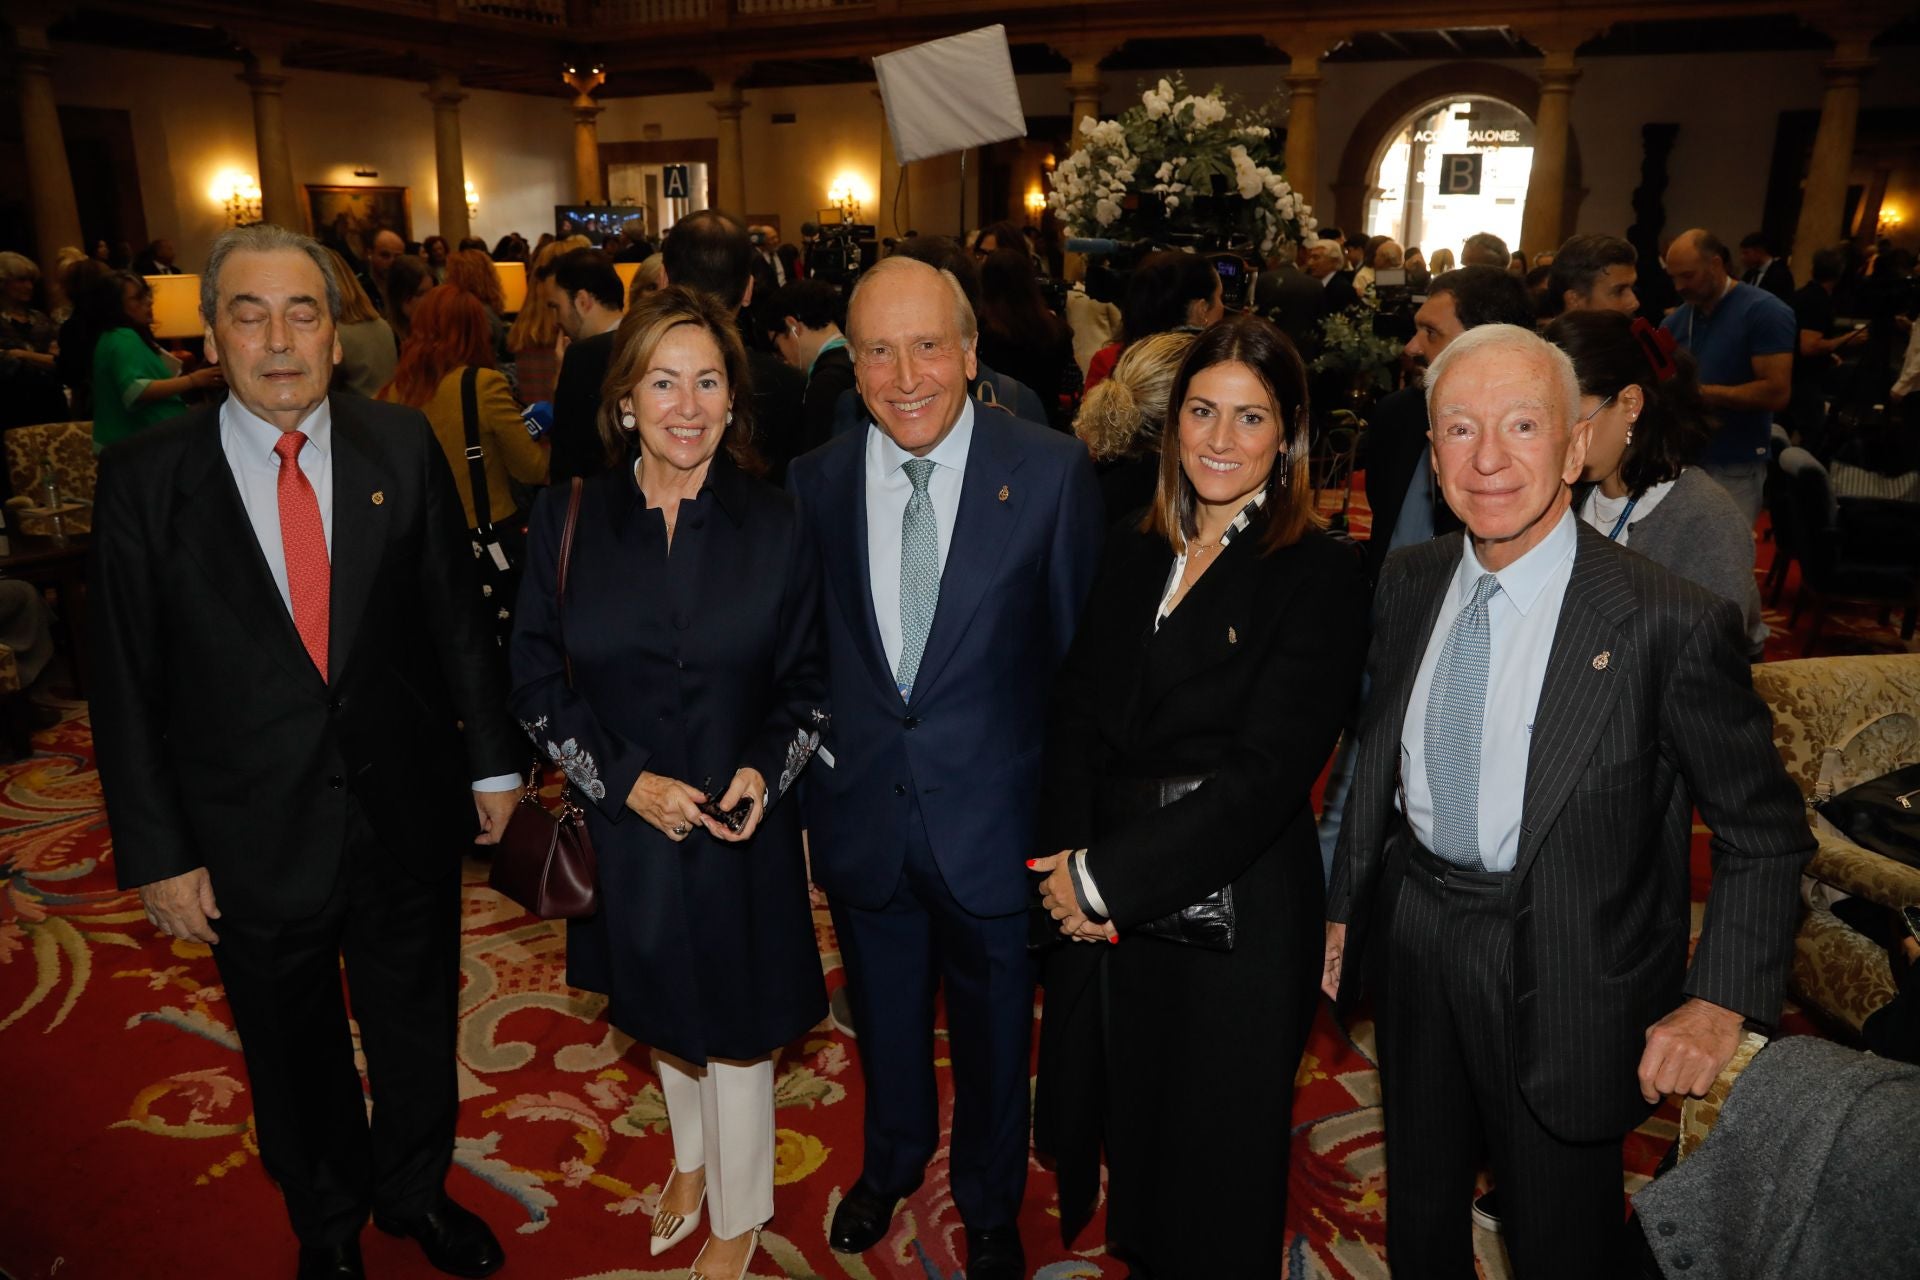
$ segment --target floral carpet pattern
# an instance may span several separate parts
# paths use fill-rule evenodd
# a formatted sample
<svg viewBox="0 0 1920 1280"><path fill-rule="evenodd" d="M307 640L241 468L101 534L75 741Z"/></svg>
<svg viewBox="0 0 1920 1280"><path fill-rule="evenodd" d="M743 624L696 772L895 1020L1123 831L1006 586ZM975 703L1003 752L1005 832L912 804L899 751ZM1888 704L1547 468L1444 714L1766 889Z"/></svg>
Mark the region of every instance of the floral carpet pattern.
<svg viewBox="0 0 1920 1280"><path fill-rule="evenodd" d="M0 1272L17 1280L72 1276L241 1278L291 1274L295 1246L277 1194L260 1168L238 1039L207 948L158 936L131 895L116 891L85 706L72 703L62 723L37 735L35 756L0 768L0 1121L7 1157L0 1169ZM466 865L459 1064L463 1101L451 1193L487 1218L508 1248L508 1280L666 1280L686 1274L695 1242L657 1261L646 1257L647 1224L670 1158L663 1099L641 1053L603 1020L604 1000L566 986L561 927L530 918L487 888L483 863ZM940 1161L898 1216L884 1245L858 1258L832 1254L824 1242L834 1206L859 1173L862 1084L853 1040L830 1020L787 1049L777 1073L777 1210L751 1271L756 1279L957 1280L965 1236ZM1322 1010L1299 1070L1291 1148L1285 1246L1270 1274L1306 1280L1370 1280L1387 1275L1382 1256L1387 1185L1370 1022L1343 1030ZM1098 1219L1070 1252L1059 1243L1051 1174L1034 1165L1020 1223L1037 1280L1118 1280L1127 1270L1103 1252ZM1625 1189L1642 1185L1674 1138L1676 1111L1669 1103L1627 1141ZM370 1273L382 1277L435 1276L415 1247L368 1230L363 1241ZM1867 618L1842 622L1831 647L1903 648L1896 634ZM818 945L830 990L842 982L836 944L823 902L814 903ZM1509 1274L1497 1238L1478 1235L1483 1273L1492 1280ZM1798 653L1781 617L1769 610L1775 657ZM1696 900L1705 897L1704 836L1696 833ZM943 1041L933 1047L940 1072L947 1070ZM943 1119L952 1097L943 1078Z"/></svg>

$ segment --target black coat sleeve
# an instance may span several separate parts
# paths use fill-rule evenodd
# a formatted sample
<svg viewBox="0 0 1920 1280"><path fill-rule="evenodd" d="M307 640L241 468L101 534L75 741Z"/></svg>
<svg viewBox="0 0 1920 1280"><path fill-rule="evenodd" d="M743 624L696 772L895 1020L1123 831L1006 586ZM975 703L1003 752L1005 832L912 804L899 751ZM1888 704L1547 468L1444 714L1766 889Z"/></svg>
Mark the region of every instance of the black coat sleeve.
<svg viewBox="0 0 1920 1280"><path fill-rule="evenodd" d="M510 649L513 711L538 750L560 766L581 799L593 803L609 821L620 821L630 813L625 802L652 755L651 747L614 731L601 721L590 704L572 687L566 672L565 647L556 592L558 557L571 486L557 484L538 499L530 524L527 560L516 607ZM583 509L580 519L583 526L593 513Z"/></svg>
<svg viewBox="0 0 1920 1280"><path fill-rule="evenodd" d="M465 515L449 466L424 418L419 418L417 437L423 499L422 553L416 567L416 589L422 618L435 647L454 711L464 725L471 777L476 780L517 772L525 763L525 753L507 710L500 652L484 613Z"/></svg>
<svg viewBox="0 0 1920 1280"><path fill-rule="evenodd" d="M772 702L766 720L749 747L743 764L760 772L768 788L767 806L775 805L792 786L816 750L827 721L827 677L819 615L822 594L820 568L805 522L795 511L793 536L788 540L788 560L782 575L783 589L776 632Z"/></svg>
<svg viewBox="0 0 1920 1280"><path fill-rule="evenodd" d="M183 874L203 865L185 819L166 733L168 696L160 637L167 634L165 607L151 555L160 542L144 522L135 491L139 481L122 449L110 449L101 457L96 492L88 577L90 702L96 757L114 841L114 863L120 887L130 888Z"/></svg>
<svg viewBox="0 0 1920 1280"><path fill-rule="evenodd" d="M1240 877L1309 806L1311 789L1350 713L1358 684L1367 631L1368 587L1358 559L1334 547L1321 548L1293 586L1241 709L1235 742L1209 781L1175 802L1092 842L1086 866L1118 930L1180 910Z"/></svg>
<svg viewBox="0 0 1920 1280"><path fill-rule="evenodd" d="M1786 773L1773 744L1771 714L1753 689L1738 612L1730 602L1718 600L1696 622L1668 678L1662 699L1663 748L1675 759L1711 836L1712 880L1704 919L1685 987L1687 993L1768 1024L1779 1018L1800 904L1799 875L1815 847L1800 793Z"/></svg>

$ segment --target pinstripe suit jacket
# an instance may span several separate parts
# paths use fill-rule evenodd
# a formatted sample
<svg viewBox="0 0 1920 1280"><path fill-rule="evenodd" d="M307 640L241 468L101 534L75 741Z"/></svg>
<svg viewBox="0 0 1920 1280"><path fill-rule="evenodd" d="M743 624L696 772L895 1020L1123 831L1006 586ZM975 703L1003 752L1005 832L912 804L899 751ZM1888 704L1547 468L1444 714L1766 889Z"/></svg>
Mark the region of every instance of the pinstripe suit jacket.
<svg viewBox="0 0 1920 1280"><path fill-rule="evenodd" d="M1752 689L1736 607L1581 526L1574 565L1552 646L1529 750L1519 854L1513 874L1511 972L1487 976L1507 986L1513 1018L1516 1078L1533 1112L1565 1141L1609 1140L1637 1124L1647 1112L1636 1082L1645 1028L1694 995L1766 1023L1778 1018L1798 908L1798 876L1814 846L1801 801L1773 748L1770 713ZM1410 694L1465 536L1455 533L1394 553L1381 574L1369 668L1372 691L1358 731L1355 779L1329 888L1328 919L1349 923L1342 1004L1359 984L1368 918L1391 900L1405 828L1397 798L1401 732ZM1695 803L1712 833L1713 881L1698 948L1688 965L1690 806Z"/></svg>

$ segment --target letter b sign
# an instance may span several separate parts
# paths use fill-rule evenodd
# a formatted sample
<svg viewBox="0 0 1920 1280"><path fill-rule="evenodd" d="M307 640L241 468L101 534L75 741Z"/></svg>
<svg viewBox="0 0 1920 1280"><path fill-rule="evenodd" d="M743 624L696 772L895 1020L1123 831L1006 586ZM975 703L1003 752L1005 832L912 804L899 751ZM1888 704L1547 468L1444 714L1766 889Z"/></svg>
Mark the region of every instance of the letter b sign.
<svg viewBox="0 0 1920 1280"><path fill-rule="evenodd" d="M1439 194L1446 196L1462 195L1466 196L1479 195L1481 190L1483 155L1478 153L1444 154L1442 160Z"/></svg>

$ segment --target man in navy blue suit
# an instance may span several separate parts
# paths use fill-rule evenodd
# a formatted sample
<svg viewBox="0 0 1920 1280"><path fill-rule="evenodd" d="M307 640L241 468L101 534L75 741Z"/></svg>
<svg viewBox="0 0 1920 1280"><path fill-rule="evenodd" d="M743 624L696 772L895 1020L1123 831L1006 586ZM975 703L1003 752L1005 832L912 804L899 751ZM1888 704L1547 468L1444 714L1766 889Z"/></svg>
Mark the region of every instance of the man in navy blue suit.
<svg viewBox="0 0 1920 1280"><path fill-rule="evenodd" d="M1033 979L1024 943L1048 685L1067 648L1096 567L1103 534L1100 493L1086 452L1074 439L970 400L977 323L954 276L909 258L888 258L861 278L850 300L848 328L859 390L874 419L792 463L788 480L822 553L830 602L823 611L834 714L807 787L812 873L832 902L867 1086L863 1174L836 1211L829 1242L838 1252L863 1252L885 1238L897 1203L918 1186L939 1142L933 1034L935 983L944 988L955 1089L951 1189L967 1229L967 1276L982 1280L1026 1276L1016 1223L1026 1181Z"/></svg>

